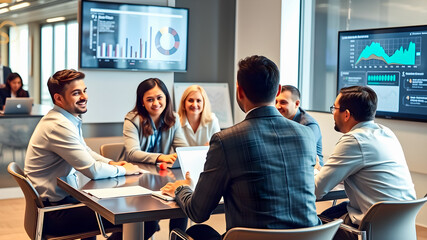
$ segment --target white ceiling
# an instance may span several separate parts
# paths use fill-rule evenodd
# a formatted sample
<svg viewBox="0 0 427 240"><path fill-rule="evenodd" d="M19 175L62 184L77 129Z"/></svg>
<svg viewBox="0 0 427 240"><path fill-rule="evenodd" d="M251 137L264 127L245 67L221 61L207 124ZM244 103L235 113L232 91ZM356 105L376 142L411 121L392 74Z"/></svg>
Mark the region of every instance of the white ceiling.
<svg viewBox="0 0 427 240"><path fill-rule="evenodd" d="M58 17L62 16L70 18L77 18L78 0L26 0L27 3L28 1L31 5L28 7L0 14L0 22L7 20L11 21L18 25L20 24L34 22L43 22L46 18Z"/></svg>

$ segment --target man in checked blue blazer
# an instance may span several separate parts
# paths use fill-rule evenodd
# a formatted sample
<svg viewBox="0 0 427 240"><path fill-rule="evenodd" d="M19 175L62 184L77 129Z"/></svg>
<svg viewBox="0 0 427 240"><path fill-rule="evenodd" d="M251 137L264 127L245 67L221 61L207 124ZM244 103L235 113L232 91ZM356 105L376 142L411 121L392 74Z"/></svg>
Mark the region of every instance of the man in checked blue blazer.
<svg viewBox="0 0 427 240"><path fill-rule="evenodd" d="M240 61L237 77L237 101L241 109L247 114L245 120L227 129L215 134L211 139L204 169L193 192L190 187L191 179L188 173L185 180L181 180L168 184L162 188L163 193L176 197L176 201L190 219L199 223L208 219L222 197L224 198L226 224L227 230L236 227L265 228L274 229L288 229L314 226L321 224L316 214L314 188L314 174L313 170L316 159L316 145L314 136L310 128L283 117L275 107L275 98L280 92L278 68L272 61L262 56L251 56ZM221 239L221 235L207 225L196 225L187 230L188 234L196 239Z"/></svg>

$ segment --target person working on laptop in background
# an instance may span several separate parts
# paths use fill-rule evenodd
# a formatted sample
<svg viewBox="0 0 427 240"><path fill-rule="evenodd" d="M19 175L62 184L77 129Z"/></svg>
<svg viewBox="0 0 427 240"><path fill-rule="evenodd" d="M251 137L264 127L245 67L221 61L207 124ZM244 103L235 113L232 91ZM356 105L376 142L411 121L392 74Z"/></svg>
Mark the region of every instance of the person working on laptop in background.
<svg viewBox="0 0 427 240"><path fill-rule="evenodd" d="M128 161L149 163L154 164L159 163L173 163L177 157L176 153L171 153L175 147L186 147L188 144L183 134L180 124L178 114L173 112L171 99L165 84L160 79L154 78L149 78L140 83L136 92L136 102L134 108L125 117L123 128L123 132L125 147L125 159ZM184 230L186 229L188 220L187 218L170 219L170 229L177 228ZM159 230L158 221L145 222L145 225L149 225L149 230L145 229L145 233L154 230Z"/></svg>
<svg viewBox="0 0 427 240"><path fill-rule="evenodd" d="M92 179L98 179L143 173L141 169L135 165L124 162L115 162L92 151L86 144L82 135L82 121L79 115L87 111L87 102L88 98L84 81L84 73L73 70L63 70L55 73L48 81L48 87L54 106L39 122L30 140L26 154L24 171L43 200L45 206L59 205L66 203L76 203L77 201L58 187L56 183L58 177L65 177L71 175L77 170ZM44 225L44 231L48 233L69 234L99 229L97 223L94 212L85 206L61 211L50 212L45 215L48 225ZM106 227L112 226L110 222L104 221ZM121 237L119 232L115 237Z"/></svg>
<svg viewBox="0 0 427 240"><path fill-rule="evenodd" d="M220 128L218 120L214 113L211 112L211 105L205 90L200 86L196 85L192 85L185 90L181 98L178 112L180 119L183 132L190 146L197 146L208 145L211 137L215 133L220 131Z"/></svg>
<svg viewBox="0 0 427 240"><path fill-rule="evenodd" d="M374 122L374 118L377 107L377 95L372 89L366 86L354 86L341 89L331 109L335 122L335 130L344 133L336 145L334 150L326 163L315 177L316 195L319 200L339 183L344 181L345 190L349 200L324 211L321 215L330 218L343 218L345 224L351 225L357 228L368 209L374 204L380 201L399 200L412 200L416 198L414 187L401 145L392 131L388 128ZM338 229L335 239L357 239L357 237Z"/></svg>
<svg viewBox="0 0 427 240"><path fill-rule="evenodd" d="M239 69L237 74L236 99L241 109L247 114L245 120L234 126L213 135L210 142L210 148L207 154L204 170L201 174L193 192L189 186L192 182L188 173L186 179L167 184L161 189L163 193L175 197L177 203L191 220L199 223L207 220L212 212L217 206L221 198L224 197L226 224L227 230L236 227L289 229L315 226L321 224L316 214L313 169L316 160L315 141L312 131L308 128L284 118L274 106L276 96L280 93L279 78L279 71L276 65L266 57L256 55L244 59L239 62ZM207 225L196 225L188 229L187 233L196 239L221 239L221 235Z"/></svg>
<svg viewBox="0 0 427 240"><path fill-rule="evenodd" d="M299 90L295 87L290 85L283 85L281 92L276 98L276 107L283 116L289 119L309 127L313 131L316 141L316 147L317 155L319 159L319 165L323 166L322 141L322 137L319 125L315 119L303 110L300 106L300 94Z"/></svg>
<svg viewBox="0 0 427 240"><path fill-rule="evenodd" d="M7 78L5 88L1 88L0 91L0 110L3 110L6 100L6 98L25 97L29 97L29 93L22 88L23 86L23 82L21 76L17 73L10 73Z"/></svg>

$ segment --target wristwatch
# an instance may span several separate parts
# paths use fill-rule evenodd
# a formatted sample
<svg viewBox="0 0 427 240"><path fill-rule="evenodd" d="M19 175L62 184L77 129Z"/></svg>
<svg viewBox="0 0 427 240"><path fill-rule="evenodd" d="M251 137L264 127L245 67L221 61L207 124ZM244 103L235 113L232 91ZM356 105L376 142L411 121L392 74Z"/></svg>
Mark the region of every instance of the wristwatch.
<svg viewBox="0 0 427 240"><path fill-rule="evenodd" d="M184 185L181 185L177 187L174 193L175 193L175 197L184 187Z"/></svg>

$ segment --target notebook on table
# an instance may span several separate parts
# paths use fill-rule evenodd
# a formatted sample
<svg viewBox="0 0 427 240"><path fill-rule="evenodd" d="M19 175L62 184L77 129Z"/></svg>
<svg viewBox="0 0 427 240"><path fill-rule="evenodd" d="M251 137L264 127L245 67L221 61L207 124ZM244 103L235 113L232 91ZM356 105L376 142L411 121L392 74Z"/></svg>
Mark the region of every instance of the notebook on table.
<svg viewBox="0 0 427 240"><path fill-rule="evenodd" d="M33 102L33 98L21 97L23 98L6 98L3 114L30 114L32 109Z"/></svg>

